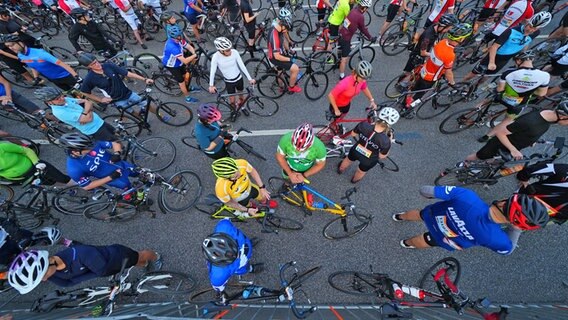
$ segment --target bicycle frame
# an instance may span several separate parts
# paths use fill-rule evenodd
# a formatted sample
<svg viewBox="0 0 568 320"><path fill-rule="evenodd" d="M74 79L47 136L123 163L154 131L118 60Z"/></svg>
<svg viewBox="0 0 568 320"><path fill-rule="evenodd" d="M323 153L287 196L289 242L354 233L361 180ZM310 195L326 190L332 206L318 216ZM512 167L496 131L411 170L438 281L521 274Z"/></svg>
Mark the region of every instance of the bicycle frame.
<svg viewBox="0 0 568 320"><path fill-rule="evenodd" d="M302 206L311 211L324 211L336 215L343 217L347 216L347 211L345 210L345 206L336 203L315 190L311 187L307 185L307 182L294 185L291 189L287 194L281 194L282 198L291 203L298 206ZM315 202L314 201L311 205L308 201L308 194L315 196L324 201L321 208L312 206ZM301 194L301 198L298 194L299 191ZM290 198L291 194L295 199Z"/></svg>

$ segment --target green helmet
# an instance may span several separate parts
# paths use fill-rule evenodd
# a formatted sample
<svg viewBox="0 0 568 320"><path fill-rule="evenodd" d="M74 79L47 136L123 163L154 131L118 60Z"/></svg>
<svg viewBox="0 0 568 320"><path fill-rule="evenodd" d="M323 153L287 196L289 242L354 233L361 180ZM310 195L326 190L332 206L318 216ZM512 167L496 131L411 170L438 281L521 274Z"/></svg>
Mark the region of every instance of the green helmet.
<svg viewBox="0 0 568 320"><path fill-rule="evenodd" d="M216 160L212 163L211 167L214 174L217 178L223 178L227 179L234 175L238 168L235 160L229 157L225 157Z"/></svg>

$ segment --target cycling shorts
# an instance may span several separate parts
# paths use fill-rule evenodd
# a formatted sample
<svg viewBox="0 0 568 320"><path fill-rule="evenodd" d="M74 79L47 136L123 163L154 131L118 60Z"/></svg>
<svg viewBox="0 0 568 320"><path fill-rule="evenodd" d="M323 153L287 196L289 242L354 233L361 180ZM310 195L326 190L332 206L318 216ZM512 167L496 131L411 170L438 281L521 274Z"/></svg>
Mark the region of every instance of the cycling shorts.
<svg viewBox="0 0 568 320"><path fill-rule="evenodd" d="M24 64L17 59L13 59L3 55L0 55L0 60L1 60L6 63L7 66L19 74L23 74L27 72L29 71L25 68L25 64Z"/></svg>
<svg viewBox="0 0 568 320"><path fill-rule="evenodd" d="M324 20L327 9L328 8L318 8L317 11L318 17L318 21L320 21Z"/></svg>
<svg viewBox="0 0 568 320"><path fill-rule="evenodd" d="M342 38L339 38L339 44L341 51L341 55L346 58L350 56L349 55L351 51L351 45L350 41L347 41Z"/></svg>
<svg viewBox="0 0 568 320"><path fill-rule="evenodd" d="M500 154L499 150L504 153L509 153L508 149L505 148L496 137L493 137L476 153L476 157L481 160L486 160L491 158Z"/></svg>
<svg viewBox="0 0 568 320"><path fill-rule="evenodd" d="M228 94L233 94L237 92L237 91L242 92L244 88L244 81L242 76L241 75L240 79L234 82L227 82L225 79L226 90Z"/></svg>
<svg viewBox="0 0 568 320"><path fill-rule="evenodd" d="M76 78L72 75L68 75L68 76L62 78L56 79L49 79L50 83L51 82L61 89L61 90L66 91L72 90L77 82Z"/></svg>
<svg viewBox="0 0 568 320"><path fill-rule="evenodd" d="M360 171L366 172L376 166L378 162L378 158L376 156L372 156L369 158L366 157L355 149L357 145L354 145L350 150L348 154L348 159L351 161L359 161L359 163L358 167Z"/></svg>
<svg viewBox="0 0 568 320"><path fill-rule="evenodd" d="M245 30L246 30L248 35L248 39L252 40L253 39L255 38L256 31L256 27L254 23L250 23L248 24L244 24ZM248 43L247 44L248 46Z"/></svg>
<svg viewBox="0 0 568 320"><path fill-rule="evenodd" d="M116 244L109 246L114 249L113 251L115 254L111 258L109 262L106 267L106 274L103 276L109 276L114 275L118 273L122 270L122 265L124 260L126 259L125 269L135 266L138 262L139 256L138 252L128 247L122 245Z"/></svg>
<svg viewBox="0 0 568 320"><path fill-rule="evenodd" d="M568 72L568 65L560 64L556 61L553 60L551 61L552 69L549 73L553 76L561 76L565 73Z"/></svg>
<svg viewBox="0 0 568 320"><path fill-rule="evenodd" d="M343 114L348 113L350 109L350 103L345 106L338 106L339 111ZM334 110L331 104L329 106L329 111L333 114L334 114Z"/></svg>
<svg viewBox="0 0 568 320"><path fill-rule="evenodd" d="M177 83L181 83L185 82L185 76L184 78L185 72L185 68L182 64L182 66L176 67L166 67L167 70L171 73L172 77Z"/></svg>
<svg viewBox="0 0 568 320"><path fill-rule="evenodd" d="M333 25L334 24L329 24L329 33L330 37L338 37L339 35L339 26Z"/></svg>
<svg viewBox="0 0 568 320"><path fill-rule="evenodd" d="M286 71L289 71L291 68L293 64L291 61L281 61L274 59L270 59L270 61L273 65Z"/></svg>
<svg viewBox="0 0 568 320"><path fill-rule="evenodd" d="M487 69L485 73L489 75L498 73L501 69L507 65L510 60L515 55L498 55L498 53L495 57L495 61L496 69L494 70L489 70L488 71L487 67L489 63L489 55L487 54L474 68L471 73L477 74L481 74L483 71L483 66L486 70Z"/></svg>
<svg viewBox="0 0 568 320"><path fill-rule="evenodd" d="M426 21L423 27L425 29L426 29L434 23L434 21L433 23L430 19L426 19Z"/></svg>
<svg viewBox="0 0 568 320"><path fill-rule="evenodd" d="M253 183L251 183L251 189L249 195L244 199L238 202L241 205L248 207L249 203L252 199L260 200L260 194L259 189L257 185Z"/></svg>
<svg viewBox="0 0 568 320"><path fill-rule="evenodd" d="M146 100L141 97L136 93L135 92L131 92L130 96L126 99L121 100L117 101L113 101L113 102L117 108L124 109L122 108L127 108L127 111L132 112L132 111L134 107L138 107L139 109L135 111L138 111L146 107Z"/></svg>
<svg viewBox="0 0 568 320"><path fill-rule="evenodd" d="M423 235L424 240L429 246L434 247L438 247L438 245L437 243L430 232L424 232ZM425 219L422 217L426 214L431 214L431 211L429 207L427 207L420 211L420 216L423 221Z"/></svg>
<svg viewBox="0 0 568 320"><path fill-rule="evenodd" d="M478 17L477 20L477 21L482 22L486 21L486 20L494 15L497 10L496 8L483 8L480 12Z"/></svg>
<svg viewBox="0 0 568 320"><path fill-rule="evenodd" d="M138 26L140 22L137 17L132 8L126 12L119 10L120 15L123 17L133 31L134 31L138 30Z"/></svg>
<svg viewBox="0 0 568 320"><path fill-rule="evenodd" d="M189 22L192 25L196 25L198 21L197 16L198 16L198 12L190 13L185 12L184 14L186 18Z"/></svg>
<svg viewBox="0 0 568 320"><path fill-rule="evenodd" d="M516 106L510 105L504 102L501 102L501 104L507 107L507 109L506 113L507 117L512 118L514 119L518 117L518 116L523 110L525 106L525 103L522 103Z"/></svg>
<svg viewBox="0 0 568 320"><path fill-rule="evenodd" d="M386 22L392 22L397 15L400 8L400 5L396 5L391 3L388 7L387 10Z"/></svg>

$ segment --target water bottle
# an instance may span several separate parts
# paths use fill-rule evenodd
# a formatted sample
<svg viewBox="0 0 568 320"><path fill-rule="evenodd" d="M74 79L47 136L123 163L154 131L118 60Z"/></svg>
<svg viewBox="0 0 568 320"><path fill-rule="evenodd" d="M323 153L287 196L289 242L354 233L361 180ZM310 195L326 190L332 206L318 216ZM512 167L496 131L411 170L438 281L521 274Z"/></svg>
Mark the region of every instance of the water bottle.
<svg viewBox="0 0 568 320"><path fill-rule="evenodd" d="M244 299L248 299L250 297L262 297L265 292L264 288L259 286L249 286L251 287L247 287L243 292L242 295Z"/></svg>
<svg viewBox="0 0 568 320"><path fill-rule="evenodd" d="M144 190L142 189L138 189L136 193L136 200L141 201L143 200L144 196Z"/></svg>
<svg viewBox="0 0 568 320"><path fill-rule="evenodd" d="M322 202L313 202L311 206L314 208L321 209L325 208L325 204Z"/></svg>
<svg viewBox="0 0 568 320"><path fill-rule="evenodd" d="M309 193L308 192L306 199L307 197L307 202L309 206L313 206L313 194Z"/></svg>

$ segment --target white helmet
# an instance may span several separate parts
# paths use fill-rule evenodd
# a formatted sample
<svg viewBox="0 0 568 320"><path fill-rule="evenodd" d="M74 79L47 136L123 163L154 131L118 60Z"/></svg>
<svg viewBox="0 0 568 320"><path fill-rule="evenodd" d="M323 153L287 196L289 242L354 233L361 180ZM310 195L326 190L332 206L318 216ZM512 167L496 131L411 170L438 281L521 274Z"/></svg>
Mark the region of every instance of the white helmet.
<svg viewBox="0 0 568 320"><path fill-rule="evenodd" d="M62 235L60 230L55 227L45 227L40 230L40 233L48 238L50 242L50 245L54 245L54 244L58 243L61 238Z"/></svg>
<svg viewBox="0 0 568 320"><path fill-rule="evenodd" d="M551 22L552 18L552 17L551 13L544 11L543 11L534 15L529 21L529 25L536 28L542 28L546 26Z"/></svg>
<svg viewBox="0 0 568 320"><path fill-rule="evenodd" d="M286 7L284 7L279 10L278 18L281 20L285 19L286 18L290 18L292 14L291 14L290 10Z"/></svg>
<svg viewBox="0 0 568 320"><path fill-rule="evenodd" d="M359 6L364 7L368 7L368 8L372 6L372 0L360 0L359 2Z"/></svg>
<svg viewBox="0 0 568 320"><path fill-rule="evenodd" d="M48 259L49 255L48 251L38 250L30 250L21 253L15 258L10 267L8 275L8 281L11 286L18 290L20 294L25 294L33 290L36 286L40 284L49 267L49 263Z"/></svg>
<svg viewBox="0 0 568 320"><path fill-rule="evenodd" d="M232 43L228 38L224 37L219 37L214 40L214 42L215 48L220 51L228 50L232 48L233 47Z"/></svg>
<svg viewBox="0 0 568 320"><path fill-rule="evenodd" d="M5 244L8 238L9 234L0 226L0 248Z"/></svg>
<svg viewBox="0 0 568 320"><path fill-rule="evenodd" d="M384 107L379 111L378 118L379 119L385 122L390 126L395 125L393 124L397 123L400 118L399 112L395 109L391 107Z"/></svg>

